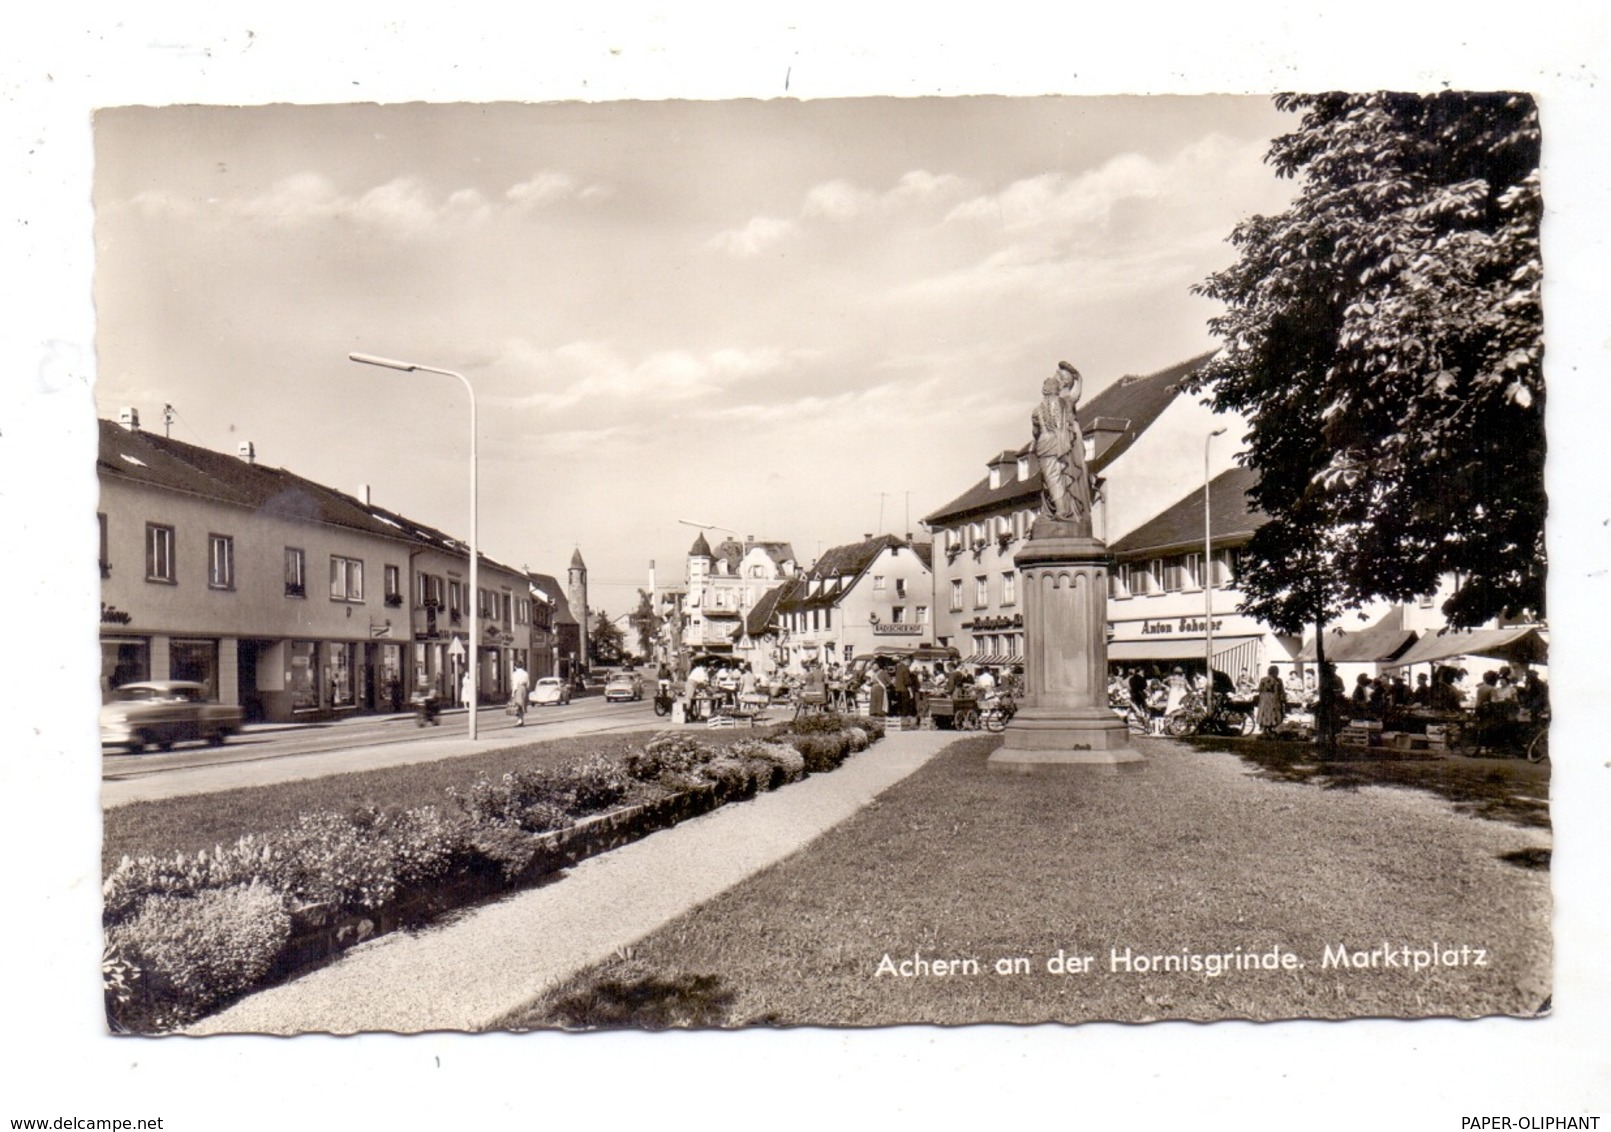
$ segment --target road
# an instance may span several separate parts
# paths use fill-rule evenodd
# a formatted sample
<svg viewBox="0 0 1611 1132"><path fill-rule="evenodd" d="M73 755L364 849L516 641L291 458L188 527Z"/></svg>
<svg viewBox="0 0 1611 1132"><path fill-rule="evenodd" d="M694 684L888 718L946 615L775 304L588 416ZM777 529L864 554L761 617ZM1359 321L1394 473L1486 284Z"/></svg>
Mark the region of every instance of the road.
<svg viewBox="0 0 1611 1132"><path fill-rule="evenodd" d="M670 722L655 716L651 700L610 704L590 696L567 705L531 709L523 729L499 707L484 707L478 715L478 740L469 742L464 710L443 712L439 726L419 728L413 714L359 717L337 722L283 725L253 725L221 747L190 743L167 752L138 754L104 753L102 803L106 807L179 795L208 792L463 756L533 741L591 733L652 729Z"/></svg>

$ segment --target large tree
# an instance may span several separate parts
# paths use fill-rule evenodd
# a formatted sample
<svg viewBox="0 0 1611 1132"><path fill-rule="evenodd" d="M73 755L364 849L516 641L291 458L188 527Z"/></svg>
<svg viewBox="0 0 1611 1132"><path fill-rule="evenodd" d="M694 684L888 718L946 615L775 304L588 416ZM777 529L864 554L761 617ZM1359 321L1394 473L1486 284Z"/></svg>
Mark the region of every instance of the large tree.
<svg viewBox="0 0 1611 1132"><path fill-rule="evenodd" d="M621 630L604 610L595 612L588 642L590 661L593 665L609 666L621 663L624 652L624 638Z"/></svg>
<svg viewBox="0 0 1611 1132"><path fill-rule="evenodd" d="M631 619L636 632L639 655L646 660L653 659L663 619L655 610L653 595L647 590L639 588L639 601Z"/></svg>
<svg viewBox="0 0 1611 1132"><path fill-rule="evenodd" d="M1544 400L1540 253L1539 125L1534 100L1522 94L1282 95L1278 107L1301 115L1297 130L1275 140L1266 158L1279 175L1298 180L1297 196L1284 214L1252 217L1231 234L1239 260L1197 288L1227 307L1210 325L1225 346L1197 379L1217 408L1242 412L1252 423L1244 461L1262 472L1252 500L1274 520L1250 545L1249 606L1279 624L1325 622L1339 608L1379 598L1408 601L1453 573L1461 584L1443 610L1453 624L1470 626L1502 613L1545 612Z"/></svg>

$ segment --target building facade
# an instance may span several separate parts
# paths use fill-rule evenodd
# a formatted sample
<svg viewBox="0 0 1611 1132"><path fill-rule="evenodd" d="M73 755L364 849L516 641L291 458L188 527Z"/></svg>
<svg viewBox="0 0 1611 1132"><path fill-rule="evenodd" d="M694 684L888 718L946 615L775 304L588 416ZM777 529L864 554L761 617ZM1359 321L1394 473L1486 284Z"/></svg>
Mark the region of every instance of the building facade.
<svg viewBox="0 0 1611 1132"><path fill-rule="evenodd" d="M935 643L933 613L933 584L932 545L890 535L868 536L858 543L832 548L777 596L772 619L777 627L777 666L796 672L809 662L849 664L856 656L872 653L881 645L914 646Z"/></svg>
<svg viewBox="0 0 1611 1132"><path fill-rule="evenodd" d="M1246 424L1240 418L1213 414L1194 397L1180 393L1179 385L1209 358L1209 354L1148 376L1122 378L1081 404L1078 413L1085 442L1087 467L1099 477L1100 489L1093 503L1093 533L1111 546L1174 502L1185 484L1202 483L1206 446L1211 469L1229 469ZM1042 475L1030 444L997 454L987 462L987 476L922 521L934 538L934 599L937 643L954 647L975 663L1014 664L1023 658L1023 611L1013 556L1030 535L1039 507ZM1209 435L1222 427L1226 434L1209 444Z"/></svg>
<svg viewBox="0 0 1611 1132"><path fill-rule="evenodd" d="M99 453L102 693L134 680L171 678L200 680L219 701L241 704L249 719L294 719L348 712L398 710L416 689L433 688L446 699L457 700L473 631L479 633L482 699L506 697L512 665L530 662L532 605L524 574L482 556L479 596L468 593L468 553L464 543L369 502L366 488L353 497L257 461L250 443L232 456L139 431L137 416L126 410L126 425L101 421Z"/></svg>

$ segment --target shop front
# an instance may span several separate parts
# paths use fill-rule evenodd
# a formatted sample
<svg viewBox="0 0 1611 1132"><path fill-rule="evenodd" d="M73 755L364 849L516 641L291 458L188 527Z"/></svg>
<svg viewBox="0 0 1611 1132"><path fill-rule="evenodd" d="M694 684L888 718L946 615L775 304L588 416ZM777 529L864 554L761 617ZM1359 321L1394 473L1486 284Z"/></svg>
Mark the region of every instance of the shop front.
<svg viewBox="0 0 1611 1132"><path fill-rule="evenodd" d="M1137 667L1150 674L1161 675L1176 667L1193 674L1202 674L1211 640L1214 668L1237 682L1247 680L1256 681L1268 660L1287 660L1287 654L1255 620L1241 615L1224 615L1207 622L1200 615L1110 623L1111 635L1107 647L1109 667L1126 669Z"/></svg>

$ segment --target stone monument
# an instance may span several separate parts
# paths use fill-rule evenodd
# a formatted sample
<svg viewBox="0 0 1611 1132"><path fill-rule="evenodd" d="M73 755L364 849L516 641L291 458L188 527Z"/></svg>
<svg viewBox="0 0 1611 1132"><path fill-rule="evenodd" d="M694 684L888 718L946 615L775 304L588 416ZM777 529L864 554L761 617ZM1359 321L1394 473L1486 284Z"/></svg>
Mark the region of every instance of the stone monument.
<svg viewBox="0 0 1611 1132"><path fill-rule="evenodd" d="M1082 384L1078 370L1065 361L1042 386L1042 399L1032 414L1033 444L1043 478L1040 511L1030 536L1014 557L1025 614L1026 699L1006 729L1003 744L989 759L990 770L1025 774L1091 770L1111 772L1142 767L1145 757L1130 747L1128 729L1107 703L1106 608L1109 558L1105 544L1093 536L1091 508L1094 492L1076 412Z"/></svg>

